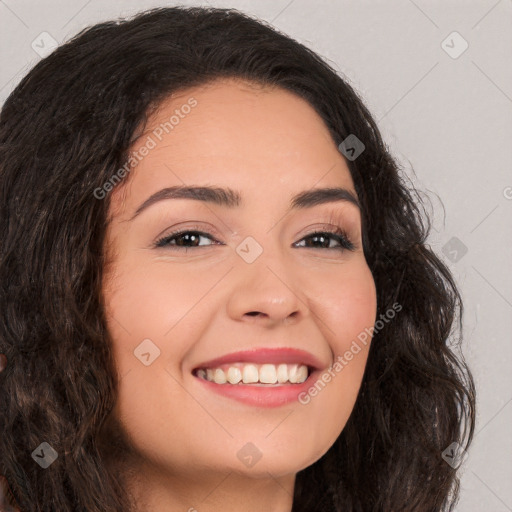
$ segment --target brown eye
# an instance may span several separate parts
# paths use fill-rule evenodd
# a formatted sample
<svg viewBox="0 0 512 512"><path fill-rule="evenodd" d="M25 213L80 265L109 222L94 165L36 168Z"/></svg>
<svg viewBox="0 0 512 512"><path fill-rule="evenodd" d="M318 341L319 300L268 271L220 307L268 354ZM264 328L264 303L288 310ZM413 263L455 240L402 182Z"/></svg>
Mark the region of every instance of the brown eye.
<svg viewBox="0 0 512 512"><path fill-rule="evenodd" d="M341 229L334 232L324 231L316 232L306 236L301 241L313 240L312 244L305 243L307 244L301 247L322 249L349 250L351 251L355 249L355 245L350 240L346 233ZM334 241L335 245L331 246L332 241Z"/></svg>
<svg viewBox="0 0 512 512"><path fill-rule="evenodd" d="M205 238L218 243L212 236L207 233L189 230L184 230L164 236L155 243L155 247L173 247L186 249L190 248L208 246L213 244L200 245L200 239Z"/></svg>

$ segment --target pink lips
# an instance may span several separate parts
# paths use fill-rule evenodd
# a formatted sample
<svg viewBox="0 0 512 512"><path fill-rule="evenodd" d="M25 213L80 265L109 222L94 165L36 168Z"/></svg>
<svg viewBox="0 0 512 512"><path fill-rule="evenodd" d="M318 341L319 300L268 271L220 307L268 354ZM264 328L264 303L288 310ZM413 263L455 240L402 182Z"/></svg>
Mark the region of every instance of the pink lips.
<svg viewBox="0 0 512 512"><path fill-rule="evenodd" d="M292 364L302 364L308 366L310 374L305 382L298 384L284 384L277 386L230 384L219 384L196 377L199 382L209 390L218 394L249 405L268 408L281 406L298 400L298 395L306 391L317 378L323 365L315 356L303 350L288 348L276 348L272 349L256 349L237 352L201 363L194 371L201 368L209 368L218 367L225 364L239 362L252 362L258 364L268 363L273 364L285 363Z"/></svg>
<svg viewBox="0 0 512 512"><path fill-rule="evenodd" d="M263 364L267 363L272 364L286 363L293 364L303 364L313 369L320 369L323 365L317 358L308 352L302 350L289 348L274 348L272 349L256 349L241 351L229 354L200 364L196 368L209 368L218 367L224 364L240 362L252 362L258 364Z"/></svg>

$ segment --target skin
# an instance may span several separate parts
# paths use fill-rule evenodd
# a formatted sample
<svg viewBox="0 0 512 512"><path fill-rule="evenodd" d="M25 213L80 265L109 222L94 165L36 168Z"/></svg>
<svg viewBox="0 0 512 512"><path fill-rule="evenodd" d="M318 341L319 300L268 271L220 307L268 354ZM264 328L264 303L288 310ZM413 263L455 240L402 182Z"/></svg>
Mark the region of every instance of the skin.
<svg viewBox="0 0 512 512"><path fill-rule="evenodd" d="M140 149L154 129L192 96L198 103L131 172L128 181L111 192L111 218L106 241L114 256L111 272L105 277L104 292L109 331L121 380L116 414L140 459L129 487L143 511L291 511L296 473L318 460L338 438L354 406L367 359L369 343L307 404L296 402L273 408L254 407L211 392L191 373L201 362L246 348L289 347L307 350L319 359L326 370L347 350L358 334L374 325L376 314L375 284L362 249L360 209L346 201L326 203L302 210L289 211L289 200L295 193L318 187L344 187L356 194L349 170L321 118L307 102L287 91L260 87L234 79L226 79L186 90L159 105L133 149ZM190 199L166 199L152 205L131 220L137 208L153 193L166 187L186 184L228 187L238 190L244 199L241 207L229 208ZM223 245L204 237L187 250L173 246L156 248L152 245L163 236L184 228L206 232ZM337 227L345 229L356 247L354 251L324 248L308 235ZM261 245L263 253L250 265L240 257L235 248L249 235ZM147 337L160 349L160 355L147 367L134 356L134 349ZM255 465L246 468L236 454L249 441L263 454Z"/></svg>

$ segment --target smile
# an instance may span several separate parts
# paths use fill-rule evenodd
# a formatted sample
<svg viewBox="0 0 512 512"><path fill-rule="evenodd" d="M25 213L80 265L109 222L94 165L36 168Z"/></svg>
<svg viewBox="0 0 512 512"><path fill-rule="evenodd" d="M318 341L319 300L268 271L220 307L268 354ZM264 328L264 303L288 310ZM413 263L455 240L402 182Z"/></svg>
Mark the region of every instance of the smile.
<svg viewBox="0 0 512 512"><path fill-rule="evenodd" d="M308 352L291 348L263 348L232 353L200 364L191 372L203 390L220 396L224 399L234 400L245 404L262 408L270 408L292 403L298 403L298 396L303 392L320 376L325 364Z"/></svg>
<svg viewBox="0 0 512 512"><path fill-rule="evenodd" d="M214 368L199 369L195 372L197 377L217 384L246 385L272 385L277 386L283 384L299 384L304 382L308 378L309 372L307 365L293 363L293 364L284 363L276 364L235 363Z"/></svg>

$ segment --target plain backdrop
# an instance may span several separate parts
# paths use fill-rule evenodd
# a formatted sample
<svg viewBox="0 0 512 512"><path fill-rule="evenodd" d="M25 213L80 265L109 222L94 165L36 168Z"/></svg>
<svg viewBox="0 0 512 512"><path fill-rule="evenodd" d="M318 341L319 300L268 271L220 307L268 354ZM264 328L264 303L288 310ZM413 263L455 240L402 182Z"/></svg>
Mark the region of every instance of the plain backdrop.
<svg viewBox="0 0 512 512"><path fill-rule="evenodd" d="M60 44L87 26L101 21L128 16L150 7L178 5L208 5L216 7L232 7L261 18L319 53L358 90L376 119L384 137L415 185L431 197L434 222L430 243L451 268L462 291L465 306L463 351L476 379L478 402L476 435L461 473L461 495L458 512L512 512L512 358L512 69L512 0L449 1L405 0L368 1L344 0L247 0L191 2L96 0L0 0L0 103L4 102L17 83L55 42Z"/></svg>

